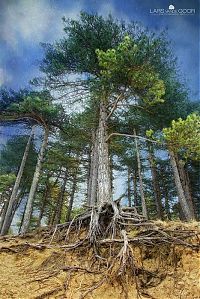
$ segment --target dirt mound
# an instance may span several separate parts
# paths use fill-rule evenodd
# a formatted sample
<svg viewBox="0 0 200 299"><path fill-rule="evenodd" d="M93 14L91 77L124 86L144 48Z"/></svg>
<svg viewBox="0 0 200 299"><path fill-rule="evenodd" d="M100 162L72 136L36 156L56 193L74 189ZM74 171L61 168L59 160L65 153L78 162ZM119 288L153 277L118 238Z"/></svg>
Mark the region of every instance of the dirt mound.
<svg viewBox="0 0 200 299"><path fill-rule="evenodd" d="M102 281L104 265L102 260L99 264L99 269L97 268L90 270L93 262L91 252L87 248L83 248L77 251L73 250L67 250L59 245L54 244L50 245L42 243L39 237L26 236L25 238L14 237L0 238L0 298L32 299L41 298L56 298L77 299L84 298L105 299L121 299L125 298L134 299L138 298L173 299L199 299L200 289L200 257L197 251L190 248L186 248L180 245L167 248L166 246L150 247L132 247L137 264L147 270L143 273L136 273L136 277L140 277L140 297L138 297L137 286L138 281L129 280L129 276L123 278L127 281L127 284L121 284L120 277L118 282L110 277L105 277ZM184 229L197 230L197 224L187 224ZM183 228L183 224L177 223L172 223L171 228L176 229ZM197 243L199 239L195 238L190 242ZM169 224L158 223L161 225L170 226ZM144 279L144 288L142 288L142 283Z"/></svg>

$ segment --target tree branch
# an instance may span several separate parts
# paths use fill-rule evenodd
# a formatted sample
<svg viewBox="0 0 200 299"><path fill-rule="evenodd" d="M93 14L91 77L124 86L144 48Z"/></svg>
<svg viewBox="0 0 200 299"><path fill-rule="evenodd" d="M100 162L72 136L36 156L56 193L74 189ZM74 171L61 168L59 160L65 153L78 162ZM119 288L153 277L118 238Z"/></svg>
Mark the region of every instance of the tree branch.
<svg viewBox="0 0 200 299"><path fill-rule="evenodd" d="M127 137L136 138L148 141L154 143L158 144L162 144L162 145L164 144L157 141L152 140L141 136L128 134L123 133L119 133L115 132L117 133L112 133L107 137L106 142L113 136L122 136Z"/></svg>
<svg viewBox="0 0 200 299"><path fill-rule="evenodd" d="M112 115L117 107L117 106L119 102L122 98L122 94L120 94L117 98L111 110L106 119L107 122Z"/></svg>

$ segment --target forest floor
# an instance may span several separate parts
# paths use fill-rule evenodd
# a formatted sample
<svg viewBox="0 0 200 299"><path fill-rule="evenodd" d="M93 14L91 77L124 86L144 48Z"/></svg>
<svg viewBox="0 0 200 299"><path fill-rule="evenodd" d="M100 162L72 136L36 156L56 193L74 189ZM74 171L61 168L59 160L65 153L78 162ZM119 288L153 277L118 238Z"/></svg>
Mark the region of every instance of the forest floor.
<svg viewBox="0 0 200 299"><path fill-rule="evenodd" d="M6 236L0 238L0 299L8 299L12 298L21 299L57 298L76 299L82 298L84 292L95 283L98 284L100 272L89 271L90 261L90 251L82 249L78 250L68 250L55 242L50 245L44 244L43 237L46 230L20 237ZM156 269L163 273L161 280L156 282L157 278L149 280L145 287L138 296L136 284L129 282L127 275L127 292L124 293L123 287L116 281L106 279L104 284L100 285L84 298L103 299L121 299L125 298L136 299L138 298L143 299L149 298L160 299L200 299L200 256L197 250L180 246L173 247L173 254L169 254L169 251L161 245L156 249L143 248L142 252L136 246L133 250L135 258L138 264L142 263L143 267L155 273ZM158 224L171 229L179 229L179 228L196 232L200 232L197 223L185 224L178 222L161 222ZM197 237L190 241L194 244L199 241ZM134 234L130 230L129 234Z"/></svg>

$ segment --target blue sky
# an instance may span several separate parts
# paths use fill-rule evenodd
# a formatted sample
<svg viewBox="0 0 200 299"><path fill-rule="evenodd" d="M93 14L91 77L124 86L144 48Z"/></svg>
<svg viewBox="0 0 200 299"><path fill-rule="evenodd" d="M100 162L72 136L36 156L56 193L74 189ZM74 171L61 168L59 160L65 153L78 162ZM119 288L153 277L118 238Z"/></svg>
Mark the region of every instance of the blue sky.
<svg viewBox="0 0 200 299"><path fill-rule="evenodd" d="M40 44L40 42L51 42L63 36L62 16L77 18L81 9L90 12L97 12L106 17L110 12L114 17L128 21L139 21L154 31L160 31L167 28L169 37L172 41L174 52L178 59L181 74L185 77L187 84L191 91L191 99L195 100L199 99L199 0L176 0L172 1L164 0L104 0L100 1L94 0L16 0L0 0L0 85L17 89L21 87L25 87L32 78L39 75L38 66L43 54ZM161 8L168 9L170 3L174 5L176 9L195 8L195 14L191 15L151 15L150 10Z"/></svg>

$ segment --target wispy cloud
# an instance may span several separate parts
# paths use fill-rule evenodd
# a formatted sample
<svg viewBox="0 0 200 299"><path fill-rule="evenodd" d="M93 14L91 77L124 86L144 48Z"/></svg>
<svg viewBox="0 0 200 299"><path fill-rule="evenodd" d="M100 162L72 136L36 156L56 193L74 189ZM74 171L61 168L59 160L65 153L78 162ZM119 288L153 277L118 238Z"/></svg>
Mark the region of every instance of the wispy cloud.
<svg viewBox="0 0 200 299"><path fill-rule="evenodd" d="M130 20L128 16L123 10L119 10L119 6L117 9L116 4L116 3L110 0L111 1L101 1L98 11L99 15L101 15L105 17L109 15L110 14L116 18L120 20L121 19L122 19L127 22L131 21Z"/></svg>
<svg viewBox="0 0 200 299"><path fill-rule="evenodd" d="M63 9L56 7L54 3L47 0L16 0L14 1L5 1L3 8L2 16L1 21L1 39L5 41L8 45L17 51L20 42L35 43L43 42L52 41L62 35L62 23L61 19L64 14L68 17L76 17L81 9L81 5L71 5L67 11Z"/></svg>
<svg viewBox="0 0 200 299"><path fill-rule="evenodd" d="M151 16L149 12L149 8L160 7L164 7L170 4L163 0L158 1L140 0L103 0L101 1L92 0L0 0L0 73L0 84L8 84L13 87L22 86L28 82L37 72L36 60L40 60L42 56L42 52L39 46L39 42L52 42L62 37L63 31L62 15L73 19L78 18L81 10L85 10L92 13L97 12L104 17L111 13L114 18L121 19L128 21L140 21L150 28L159 31L168 26L169 37L173 40L174 44L175 53L179 58L179 63L182 71L189 77L191 89L199 90L197 73L198 71L198 53L199 49L196 44L199 42L198 11L199 13L198 5L196 0L181 0L183 1L176 0L172 1L175 6L188 7L188 5L195 7L197 12L196 16L165 17Z"/></svg>
<svg viewBox="0 0 200 299"><path fill-rule="evenodd" d="M1 42L0 47L0 85L10 85L15 88L17 87L21 87L37 74L38 76L38 70L36 70L36 61L41 59L41 49L39 45L40 42L51 42L62 37L63 33L63 26L62 17L65 16L69 18L78 18L81 10L83 9L84 1L67 1L62 6L60 0L56 1L50 0L14 0L10 1L6 0L0 0L0 38Z"/></svg>

